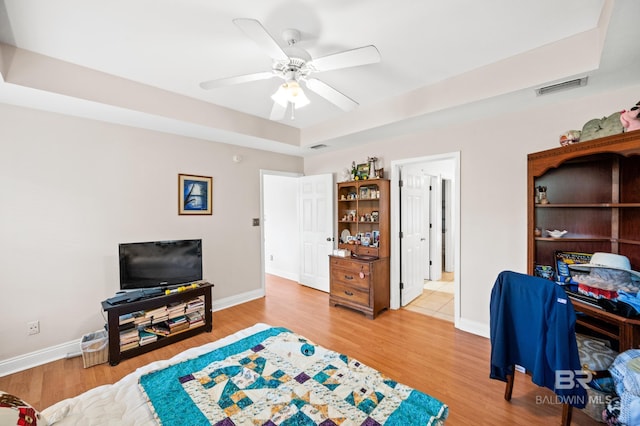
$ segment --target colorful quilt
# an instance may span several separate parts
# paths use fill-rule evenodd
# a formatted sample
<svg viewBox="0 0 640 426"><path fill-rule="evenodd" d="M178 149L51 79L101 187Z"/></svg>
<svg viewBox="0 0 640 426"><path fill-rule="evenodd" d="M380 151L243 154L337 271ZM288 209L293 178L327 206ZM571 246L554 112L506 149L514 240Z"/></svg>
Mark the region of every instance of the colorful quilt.
<svg viewBox="0 0 640 426"><path fill-rule="evenodd" d="M266 425L270 426L317 425L442 425L448 414L448 407L433 397L399 383L352 358L321 347L294 333L282 328L270 328L204 355L141 376L139 383L158 422L163 425Z"/></svg>

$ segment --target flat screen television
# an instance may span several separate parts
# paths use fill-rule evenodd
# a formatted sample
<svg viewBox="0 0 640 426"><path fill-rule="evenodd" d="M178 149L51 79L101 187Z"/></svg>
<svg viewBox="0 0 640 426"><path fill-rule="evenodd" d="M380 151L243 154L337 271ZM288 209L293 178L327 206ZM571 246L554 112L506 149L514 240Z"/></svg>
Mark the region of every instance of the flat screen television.
<svg viewBox="0 0 640 426"><path fill-rule="evenodd" d="M119 244L120 290L133 290L149 288L161 288L179 285L202 280L202 242L200 238L191 240L176 240L147 242L125 243Z"/></svg>

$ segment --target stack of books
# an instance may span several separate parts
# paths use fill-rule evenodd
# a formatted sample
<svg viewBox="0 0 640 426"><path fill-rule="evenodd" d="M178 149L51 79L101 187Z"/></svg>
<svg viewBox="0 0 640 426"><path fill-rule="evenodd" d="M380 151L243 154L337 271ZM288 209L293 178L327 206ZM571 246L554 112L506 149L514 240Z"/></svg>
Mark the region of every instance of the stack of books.
<svg viewBox="0 0 640 426"><path fill-rule="evenodd" d="M133 327L125 330L120 330L120 352L125 351L139 346L139 337L137 328Z"/></svg>
<svg viewBox="0 0 640 426"><path fill-rule="evenodd" d="M186 307L186 303L184 302L177 302L172 304L167 307L168 313L168 318L171 319L182 316L185 314Z"/></svg>
<svg viewBox="0 0 640 426"><path fill-rule="evenodd" d="M188 314L193 312L202 311L204 310L204 301L203 296L196 298L189 301L186 304L185 314Z"/></svg>
<svg viewBox="0 0 640 426"><path fill-rule="evenodd" d="M204 320L203 315L201 311L195 311L197 312L192 312L187 314L186 317L190 328L191 327L196 327L204 324Z"/></svg>
<svg viewBox="0 0 640 426"><path fill-rule="evenodd" d="M168 320L169 316L168 311L166 305L158 308L147 311L145 311L145 319L147 319L153 324L161 323Z"/></svg>
<svg viewBox="0 0 640 426"><path fill-rule="evenodd" d="M190 325L185 315L181 315L181 316L174 318L168 320L167 323L169 327L170 333L176 333L180 331L188 329Z"/></svg>
<svg viewBox="0 0 640 426"><path fill-rule="evenodd" d="M152 342L157 341L158 337L156 334L148 332L144 330L140 330L139 333L139 342L140 346L142 346Z"/></svg>

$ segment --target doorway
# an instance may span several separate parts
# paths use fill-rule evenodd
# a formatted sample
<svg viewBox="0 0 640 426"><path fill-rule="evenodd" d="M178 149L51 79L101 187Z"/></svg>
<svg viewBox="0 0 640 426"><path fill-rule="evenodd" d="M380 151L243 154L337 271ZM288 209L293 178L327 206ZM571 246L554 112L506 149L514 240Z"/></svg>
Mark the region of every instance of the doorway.
<svg viewBox="0 0 640 426"><path fill-rule="evenodd" d="M265 290L265 274L280 276L297 282L303 285L325 292L329 292L329 264L327 259L333 248L334 223L333 200L333 176L329 174L308 176L298 174L269 171L261 171L261 209L262 289Z"/></svg>
<svg viewBox="0 0 640 426"><path fill-rule="evenodd" d="M391 272L391 307L397 309L403 306L411 305L411 301L416 299L410 309L440 317L456 323L459 317L459 227L459 179L460 152L396 161L391 164L392 189L391 194L392 213L391 234L395 237L392 245ZM404 190L416 195L421 184L428 188L425 197L429 199L423 203L426 207L421 210L413 207L419 203L403 194ZM405 230L412 236L415 227L414 222L419 218L424 221L424 233L420 239L414 236L408 242L404 240ZM422 240L427 247L423 252L428 253L429 258L418 258L413 255L417 250L413 248L413 241ZM417 268L425 271L422 277L413 273ZM403 176L407 176L411 182L408 186Z"/></svg>

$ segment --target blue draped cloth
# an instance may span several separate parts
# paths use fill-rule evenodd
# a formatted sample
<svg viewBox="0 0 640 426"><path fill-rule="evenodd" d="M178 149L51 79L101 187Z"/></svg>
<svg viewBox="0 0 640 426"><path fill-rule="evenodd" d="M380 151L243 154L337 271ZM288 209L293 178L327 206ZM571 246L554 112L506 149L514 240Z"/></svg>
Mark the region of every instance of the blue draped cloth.
<svg viewBox="0 0 640 426"><path fill-rule="evenodd" d="M575 386L566 386L573 380L571 373L575 374L576 379L580 378L581 367L575 334L575 324L576 318L573 306L562 287L549 280L509 271L504 271L499 274L491 293L490 308L491 367L490 378L505 381L513 372L514 363L521 366L530 373L535 384L549 388L557 394L559 402L568 403L578 408L583 408L587 401L586 389L575 380ZM557 380L557 371L562 380Z"/></svg>

